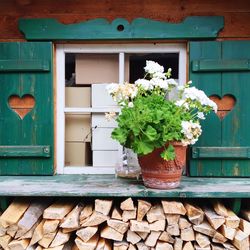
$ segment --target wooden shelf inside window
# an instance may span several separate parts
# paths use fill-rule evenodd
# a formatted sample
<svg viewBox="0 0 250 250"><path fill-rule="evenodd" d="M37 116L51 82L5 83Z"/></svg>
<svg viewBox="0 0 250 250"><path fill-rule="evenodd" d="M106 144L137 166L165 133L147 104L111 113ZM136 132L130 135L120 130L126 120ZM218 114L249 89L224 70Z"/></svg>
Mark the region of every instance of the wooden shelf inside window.
<svg viewBox="0 0 250 250"><path fill-rule="evenodd" d="M117 178L113 175L57 175L55 176L0 176L0 196L32 196L75 197L157 197L161 198L165 197L182 198L250 198L250 178L199 178L183 177L180 187L170 190L159 190L146 188L143 184L141 180L133 180Z"/></svg>

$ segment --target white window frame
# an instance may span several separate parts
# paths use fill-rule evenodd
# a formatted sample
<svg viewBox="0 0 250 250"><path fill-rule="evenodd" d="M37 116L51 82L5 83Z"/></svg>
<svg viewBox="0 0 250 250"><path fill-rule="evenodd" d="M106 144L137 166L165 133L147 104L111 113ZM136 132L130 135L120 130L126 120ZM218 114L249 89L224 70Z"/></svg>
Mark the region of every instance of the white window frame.
<svg viewBox="0 0 250 250"><path fill-rule="evenodd" d="M115 174L115 168L99 167L76 167L72 166L68 167L64 167L65 147L65 113L71 112L78 113L86 112L99 113L110 111L110 108L106 107L100 108L65 108L65 53L98 53L102 54L106 53L110 54L115 53L119 54L119 83L124 83L124 69L125 53L179 53L179 70L178 81L180 85L186 84L187 47L186 49L186 43L150 43L139 44L57 44L56 47L56 174ZM118 156L122 154L122 146L119 151ZM111 111L115 111L113 107ZM119 112L119 109L115 110Z"/></svg>

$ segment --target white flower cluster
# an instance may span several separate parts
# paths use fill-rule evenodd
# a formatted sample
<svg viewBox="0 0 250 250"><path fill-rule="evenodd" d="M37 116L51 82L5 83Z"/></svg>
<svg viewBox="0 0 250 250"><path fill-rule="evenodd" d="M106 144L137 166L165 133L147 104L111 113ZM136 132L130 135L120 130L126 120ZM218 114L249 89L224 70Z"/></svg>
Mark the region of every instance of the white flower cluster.
<svg viewBox="0 0 250 250"><path fill-rule="evenodd" d="M189 99L192 100L196 100L203 106L207 106L211 107L214 111L215 112L217 112L217 106L215 102L214 102L210 99L207 96L203 91L198 89L194 87L189 87L184 89L182 99L185 100Z"/></svg>
<svg viewBox="0 0 250 250"><path fill-rule="evenodd" d="M181 126L182 126L182 130L181 131L184 135L184 139L182 141L183 144L186 145L194 144L198 139L202 132L202 130L200 124L196 122L188 121L182 121Z"/></svg>
<svg viewBox="0 0 250 250"><path fill-rule="evenodd" d="M149 90L153 90L156 87L158 87L163 90L167 92L170 88L171 87L176 86L177 84L174 79L166 79L168 78L166 77L171 75L171 68L168 69L167 73L164 73L164 67L153 61L146 61L146 67L144 67L146 73L150 74L151 79L150 80L144 79L137 79L139 80L135 81L135 85L140 86L141 86L141 88L147 91Z"/></svg>
<svg viewBox="0 0 250 250"><path fill-rule="evenodd" d="M138 88L133 84L129 84L129 83L122 84L112 83L113 84L109 84L106 89L107 89L108 93L112 96L113 100L115 101L121 105L125 105L125 101L130 101L135 98L138 92ZM131 104L130 105L131 107Z"/></svg>

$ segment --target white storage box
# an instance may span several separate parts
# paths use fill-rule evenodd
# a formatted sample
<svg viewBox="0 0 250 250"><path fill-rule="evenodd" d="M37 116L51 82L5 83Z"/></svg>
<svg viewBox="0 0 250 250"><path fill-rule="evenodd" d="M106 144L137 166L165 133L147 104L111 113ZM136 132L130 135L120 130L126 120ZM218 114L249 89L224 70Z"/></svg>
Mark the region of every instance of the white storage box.
<svg viewBox="0 0 250 250"><path fill-rule="evenodd" d="M92 106L93 108L102 107L113 107L117 108L118 107L117 104L108 93L107 89L106 91L106 86L109 84L92 84L92 91L91 89L92 95L91 97L92 101Z"/></svg>
<svg viewBox="0 0 250 250"><path fill-rule="evenodd" d="M115 167L118 163L119 165L119 156L118 151L93 151L93 166L96 167Z"/></svg>
<svg viewBox="0 0 250 250"><path fill-rule="evenodd" d="M114 128L92 128L92 149L93 151L98 150L118 150L119 146L119 143L111 138L111 133L113 129Z"/></svg>
<svg viewBox="0 0 250 250"><path fill-rule="evenodd" d="M93 129L94 127L101 128L113 128L117 127L117 122L113 119L110 121L109 121L105 118L105 114L92 114L92 123L91 125Z"/></svg>

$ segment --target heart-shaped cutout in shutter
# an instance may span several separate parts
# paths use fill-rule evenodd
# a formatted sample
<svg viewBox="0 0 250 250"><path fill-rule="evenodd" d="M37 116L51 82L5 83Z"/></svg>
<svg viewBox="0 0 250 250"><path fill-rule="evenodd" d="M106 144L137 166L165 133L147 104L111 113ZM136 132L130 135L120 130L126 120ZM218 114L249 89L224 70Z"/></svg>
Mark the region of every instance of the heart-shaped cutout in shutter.
<svg viewBox="0 0 250 250"><path fill-rule="evenodd" d="M8 101L9 105L10 108L22 119L34 108L35 104L35 100L33 96L28 94L21 96L20 98L18 95L14 95L10 96Z"/></svg>
<svg viewBox="0 0 250 250"><path fill-rule="evenodd" d="M209 98L215 102L217 104L218 108L217 115L220 119L221 120L223 120L226 115L233 109L236 103L236 99L233 95L229 94L225 95L222 98L217 95L211 95Z"/></svg>

